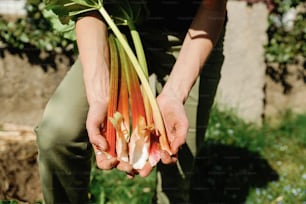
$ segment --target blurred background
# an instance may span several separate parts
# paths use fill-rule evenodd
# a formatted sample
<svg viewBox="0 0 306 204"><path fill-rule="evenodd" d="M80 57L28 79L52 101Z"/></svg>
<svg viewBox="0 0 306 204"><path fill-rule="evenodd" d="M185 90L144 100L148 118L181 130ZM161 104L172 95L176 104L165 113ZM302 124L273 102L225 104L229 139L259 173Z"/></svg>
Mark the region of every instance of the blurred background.
<svg viewBox="0 0 306 204"><path fill-rule="evenodd" d="M224 45L225 60L222 69L222 74L205 139L205 146L198 161L205 160L198 170L198 179L207 186L207 194L200 198L208 203L245 203L306 204L306 60L306 3L302 0L231 0L227 2L228 16ZM31 203L42 202L36 161L37 153L33 129L41 117L45 104L75 59L73 42L66 36L53 30L48 16L43 13L44 5L41 0L0 0L0 182L0 203ZM92 203L125 203L128 198L133 203L148 203L154 191L154 173L146 179L137 178L132 181L128 180L119 172L104 173L93 169L90 195ZM114 185L107 180L111 173L118 183Z"/></svg>

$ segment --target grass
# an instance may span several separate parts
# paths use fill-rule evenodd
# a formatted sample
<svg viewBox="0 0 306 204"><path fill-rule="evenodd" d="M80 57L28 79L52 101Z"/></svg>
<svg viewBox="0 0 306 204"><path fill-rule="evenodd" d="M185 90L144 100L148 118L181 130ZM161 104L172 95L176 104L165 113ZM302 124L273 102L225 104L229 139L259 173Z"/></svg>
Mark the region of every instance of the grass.
<svg viewBox="0 0 306 204"><path fill-rule="evenodd" d="M269 120L265 121L263 125L259 127L253 124L249 124L244 122L232 113L228 112L221 112L217 108L213 108L211 115L204 146L200 152L197 170L202 174L196 175L196 179L209 190L198 198L205 203L235 203L258 204L306 204L306 166L306 115L296 115L289 113L283 115L277 124L272 124ZM155 172L146 179L137 178L133 180L126 179L125 175L117 171L107 172L96 171L94 168L92 176L93 181L91 188L92 203L98 203L117 204L129 202L135 204L149 203L153 194L155 186ZM202 157L206 161L201 161Z"/></svg>
<svg viewBox="0 0 306 204"><path fill-rule="evenodd" d="M122 172L116 170L108 171L101 171L97 169L93 168L92 173L90 192L90 203L95 204L105 204L103 203L112 204L123 204L128 202L130 204L141 204L150 203L152 198L155 186L155 171L149 176L145 178L136 177L133 179L127 179L126 174Z"/></svg>
<svg viewBox="0 0 306 204"><path fill-rule="evenodd" d="M213 143L218 143L246 149L250 152L254 152L271 167L270 171L266 171L266 175L260 175L259 179L267 179L267 175L270 179L264 185L250 186L249 190L243 202L249 204L273 203L278 204L306 204L306 126L306 115L295 115L289 112L283 114L278 123L273 125L268 119L261 127L255 127L254 125L245 123L232 114L221 112L215 109L211 116L210 125L207 132L206 141Z"/></svg>

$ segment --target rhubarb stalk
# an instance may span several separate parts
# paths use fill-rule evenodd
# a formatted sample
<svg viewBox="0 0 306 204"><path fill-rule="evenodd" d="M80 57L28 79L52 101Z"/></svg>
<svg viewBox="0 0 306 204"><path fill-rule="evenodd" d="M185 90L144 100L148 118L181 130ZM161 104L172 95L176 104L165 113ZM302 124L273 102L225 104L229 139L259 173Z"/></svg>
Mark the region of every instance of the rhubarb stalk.
<svg viewBox="0 0 306 204"><path fill-rule="evenodd" d="M109 35L110 59L111 57L110 64L110 74L109 99L109 103L107 113L108 116L113 116L117 109L118 97L118 76L119 72L118 65L119 67L117 50L113 35ZM116 145L116 130L114 126L112 124L110 120L107 120L106 125L106 140L108 141L109 145L108 152L111 156L115 157L117 156L115 147Z"/></svg>
<svg viewBox="0 0 306 204"><path fill-rule="evenodd" d="M122 72L125 74L126 78L131 107L132 126L132 130L129 143L129 160L131 165L136 169L141 169L145 164L149 157L150 137L150 131L147 125L145 108L144 106L142 92L141 92L139 80L135 71L131 63L124 50L123 50L119 41L117 41L117 45L119 50L119 55L122 65Z"/></svg>

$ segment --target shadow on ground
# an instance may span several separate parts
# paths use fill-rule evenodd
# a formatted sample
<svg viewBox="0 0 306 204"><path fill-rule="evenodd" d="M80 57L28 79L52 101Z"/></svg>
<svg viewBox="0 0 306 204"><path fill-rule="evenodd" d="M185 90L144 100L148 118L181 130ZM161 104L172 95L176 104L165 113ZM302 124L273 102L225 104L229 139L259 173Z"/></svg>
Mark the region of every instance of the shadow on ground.
<svg viewBox="0 0 306 204"><path fill-rule="evenodd" d="M257 187L258 188L265 187L269 182L278 180L278 174L273 170L265 159L261 157L259 153L255 152L250 152L249 150L237 147L213 143L208 142L201 150L199 156L196 161L196 167L193 181L195 186L192 191L191 195L195 203L207 204L214 203L231 203L235 204L244 203L251 188Z"/></svg>

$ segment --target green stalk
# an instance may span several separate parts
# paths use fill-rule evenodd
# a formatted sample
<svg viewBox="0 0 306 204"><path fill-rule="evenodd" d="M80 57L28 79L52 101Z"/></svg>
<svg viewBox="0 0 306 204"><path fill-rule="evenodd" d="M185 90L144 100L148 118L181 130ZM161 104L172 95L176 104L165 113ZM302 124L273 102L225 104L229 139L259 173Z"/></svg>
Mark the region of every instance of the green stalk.
<svg viewBox="0 0 306 204"><path fill-rule="evenodd" d="M135 47L136 53L139 63L142 68L144 73L147 78L149 77L148 70L148 68L144 51L141 40L139 33L135 28L136 27L132 26L129 25L131 36Z"/></svg>
<svg viewBox="0 0 306 204"><path fill-rule="evenodd" d="M148 68L146 59L141 39L139 33L135 28L135 26L134 24L130 22L128 25L136 52L136 53L138 60L139 63L142 68L145 75L148 81L149 76L148 72ZM144 90L143 96L144 94L144 106L145 106L147 122L149 126L153 125L153 121L152 114L153 116L152 109L150 103L150 101L146 92Z"/></svg>
<svg viewBox="0 0 306 204"><path fill-rule="evenodd" d="M125 51L122 47L120 42L116 40L119 53L119 57L121 62L121 70L125 77L127 81L127 85L128 91L130 98L130 102L132 121L132 129L129 142L129 156L130 164L136 169L142 169L149 157L150 137L150 130L147 125L146 118L146 112L144 104L143 97L138 76L129 59Z"/></svg>

